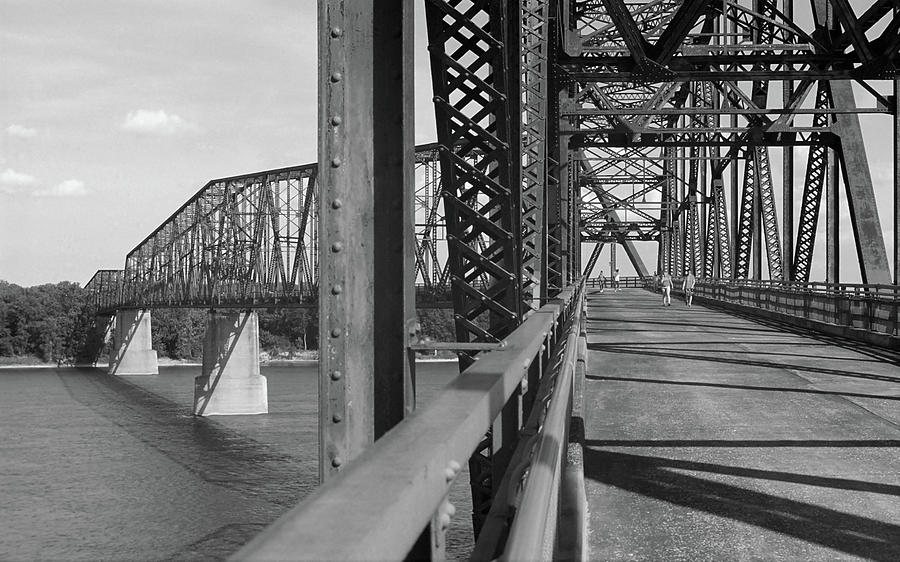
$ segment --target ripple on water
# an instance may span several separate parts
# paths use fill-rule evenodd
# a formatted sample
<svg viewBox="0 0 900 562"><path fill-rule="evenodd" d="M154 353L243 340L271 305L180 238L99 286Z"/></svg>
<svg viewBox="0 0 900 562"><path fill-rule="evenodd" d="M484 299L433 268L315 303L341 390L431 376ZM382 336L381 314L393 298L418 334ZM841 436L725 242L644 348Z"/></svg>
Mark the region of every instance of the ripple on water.
<svg viewBox="0 0 900 562"><path fill-rule="evenodd" d="M191 415L193 377L198 375L198 368L161 368L159 376L111 377L96 369L0 370L0 423L4 429L0 442L0 517L6 529L0 535L0 560L66 559L71 560L123 559L136 560L183 559L222 560L314 489L317 484L317 384L315 367L265 367L263 373L268 377L270 414L263 416L231 416L198 419ZM448 541L451 557L467 552L471 541L466 525L469 501L462 481L451 493L460 513ZM439 364L419 369L419 387L423 402L453 376L456 366Z"/></svg>

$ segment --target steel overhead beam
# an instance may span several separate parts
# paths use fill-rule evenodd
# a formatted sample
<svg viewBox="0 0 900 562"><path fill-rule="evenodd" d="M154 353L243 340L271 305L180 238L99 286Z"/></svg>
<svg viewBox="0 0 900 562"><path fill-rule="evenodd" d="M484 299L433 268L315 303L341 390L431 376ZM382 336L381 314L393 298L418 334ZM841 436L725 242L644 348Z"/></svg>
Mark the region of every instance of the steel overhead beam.
<svg viewBox="0 0 900 562"><path fill-rule="evenodd" d="M688 34L702 14L714 4L707 0L685 0L678 8L672 19L661 35L654 48L655 54L654 58L657 63L664 66L668 64L677 51L682 45Z"/></svg>
<svg viewBox="0 0 900 562"><path fill-rule="evenodd" d="M639 276L644 279L648 274L648 271L644 263L642 258L631 240L625 239L620 242L628 257ZM610 204L605 194L601 190L595 189L595 193L603 206L607 216L612 223L617 224L623 224L615 208L614 205Z"/></svg>
<svg viewBox="0 0 900 562"><path fill-rule="evenodd" d="M876 202L871 175L861 128L858 116L850 114L842 114L835 117L835 127L840 137L841 168L846 189L851 221L855 237L857 253L863 283L890 284L892 279ZM831 81L831 89L835 107L840 108L851 108L856 106L851 83L847 81Z"/></svg>

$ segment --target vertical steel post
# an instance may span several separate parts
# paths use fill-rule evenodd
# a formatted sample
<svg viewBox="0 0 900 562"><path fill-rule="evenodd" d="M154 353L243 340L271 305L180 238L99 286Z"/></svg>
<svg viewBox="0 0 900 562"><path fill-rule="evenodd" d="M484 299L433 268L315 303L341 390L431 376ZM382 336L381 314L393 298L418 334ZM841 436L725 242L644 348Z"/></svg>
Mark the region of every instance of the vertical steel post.
<svg viewBox="0 0 900 562"><path fill-rule="evenodd" d="M827 161L826 186L826 283L838 283L840 278L839 272L840 254L840 239L839 220L840 216L839 199L839 188L837 151L830 149Z"/></svg>
<svg viewBox="0 0 900 562"><path fill-rule="evenodd" d="M894 79L893 106L893 133L894 156L893 161L894 203L893 207L894 229L894 285L900 285L900 79ZM900 14L895 14L895 17L900 17Z"/></svg>
<svg viewBox="0 0 900 562"><path fill-rule="evenodd" d="M414 325L413 153L412 42L412 7L401 0L319 1L319 50L320 276L319 283L320 317L319 407L320 415L320 479L326 480L399 420L412 405L408 391L412 383L406 352L410 328Z"/></svg>
<svg viewBox="0 0 900 562"><path fill-rule="evenodd" d="M786 282L792 282L794 278L794 259L793 255L794 237L794 180L793 176L794 170L794 153L793 146L787 144L783 150L782 187L783 219L783 277ZM793 88L794 82L788 79L783 85L783 100L784 108L788 106ZM784 11L786 18L793 20L794 14L794 0L784 0Z"/></svg>

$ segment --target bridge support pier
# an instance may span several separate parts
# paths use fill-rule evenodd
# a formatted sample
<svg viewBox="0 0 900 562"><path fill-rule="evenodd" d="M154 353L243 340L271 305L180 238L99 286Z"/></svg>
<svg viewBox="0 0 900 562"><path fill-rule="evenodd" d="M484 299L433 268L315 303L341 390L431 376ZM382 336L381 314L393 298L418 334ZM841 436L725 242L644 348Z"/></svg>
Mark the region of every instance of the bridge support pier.
<svg viewBox="0 0 900 562"><path fill-rule="evenodd" d="M259 373L259 337L257 313L252 311L233 312L210 310L208 317L203 353L202 375L195 379L193 413L200 416L221 415L258 414L268 412L266 378Z"/></svg>
<svg viewBox="0 0 900 562"><path fill-rule="evenodd" d="M145 375L158 374L157 352L152 349L151 326L151 314L149 310L121 310L116 312L114 332L115 352L110 360L108 373L112 375Z"/></svg>

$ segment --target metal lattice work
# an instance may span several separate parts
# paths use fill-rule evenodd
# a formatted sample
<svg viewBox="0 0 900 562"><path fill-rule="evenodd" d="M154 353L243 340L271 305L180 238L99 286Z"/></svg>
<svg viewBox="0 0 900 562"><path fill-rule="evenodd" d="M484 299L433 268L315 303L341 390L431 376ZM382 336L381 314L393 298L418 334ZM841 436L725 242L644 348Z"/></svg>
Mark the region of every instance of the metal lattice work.
<svg viewBox="0 0 900 562"><path fill-rule="evenodd" d="M316 291L316 272L315 165L211 181L131 252L126 257L123 305L129 307L250 305L271 302L299 302L312 298Z"/></svg>
<svg viewBox="0 0 900 562"><path fill-rule="evenodd" d="M101 270L89 283L103 309L121 308L187 307L310 306L317 302L319 241L317 164L309 164L211 181L127 255L124 269L114 284L109 270ZM448 282L447 247L441 192L441 179L436 145L423 145L416 150L416 255L417 282L422 288L422 300L444 300Z"/></svg>
<svg viewBox="0 0 900 562"><path fill-rule="evenodd" d="M123 270L98 270L85 286L85 290L91 295L91 302L99 314L112 313L120 304L123 281Z"/></svg>
<svg viewBox="0 0 900 562"><path fill-rule="evenodd" d="M757 179L757 185L760 201L761 224L765 240L769 271L769 278L775 280L783 280L783 274L780 239L777 215L775 207L774 190L769 163L768 148L757 148L756 153Z"/></svg>
<svg viewBox="0 0 900 562"><path fill-rule="evenodd" d="M864 112L885 113L892 104L882 89L866 82L897 76L900 21L885 1L851 9L849 3L811 4L813 19L793 18L793 4L779 0L743 0L724 4L700 0L633 2L622 0L576 1L565 13L567 28L561 31L563 48L557 63L570 81L571 106L562 109L562 136L590 156L614 163L617 175L603 178L603 166L590 165L596 178L583 188L582 231L586 239L608 240L624 232L635 241L654 237L659 243L659 268L678 273L701 265L706 275L784 279L785 269L779 224L786 222L784 245L793 245L793 216L778 217L776 185L770 169L769 146L811 146L814 163L822 161L819 147L840 145L852 172L844 173L862 277L888 279L881 232L874 209L874 198L856 113L860 113L849 87L844 88L840 102L832 108L808 103L813 84L856 78L875 103ZM636 186L633 192L660 205L657 222L646 221L635 230L611 225L610 211L634 210L634 199L622 193L621 185ZM807 202L801 212L796 262L802 274L809 267L811 206ZM636 164L645 158L671 179L653 185ZM778 80L785 93L781 105L769 94L772 81ZM820 116L830 110L836 115L833 127L823 126ZM611 203L609 210L602 210L598 188ZM742 195L738 178L740 166L745 170ZM730 203L735 223L730 226L726 213ZM819 179L807 179L807 192ZM723 183L707 184L707 176Z"/></svg>
<svg viewBox="0 0 900 562"><path fill-rule="evenodd" d="M508 157L511 141L508 103L511 90L506 74L508 53L504 43L508 15L501 3L460 1L444 2L435 0L427 3L426 7L441 163L449 251L450 272L459 341L499 341L521 320L521 213L521 190L514 165Z"/></svg>
<svg viewBox="0 0 900 562"><path fill-rule="evenodd" d="M477 0L427 0L426 11L438 140L440 146L450 270L458 342L494 342L506 337L522 321L525 239L533 249L538 247L522 214L532 217L538 205L536 197L523 203L521 140L521 82L517 81L521 59L522 31L520 23L522 11L518 3ZM498 430L490 431L471 456L469 463L473 505L473 527L478 534L489 511L500 475L505 471L513 435L508 434L512 426L505 422ZM539 64L540 54L532 50L526 53L529 62ZM461 355L460 365L464 369L472 360ZM526 92L526 100L539 97L535 93ZM538 140L528 135L525 142ZM519 417L515 411L505 417ZM527 135L539 134L536 129Z"/></svg>
<svg viewBox="0 0 900 562"><path fill-rule="evenodd" d="M523 269L525 306L534 309L539 308L542 296L546 298L546 279L542 269L544 245L544 201L547 178L547 111L549 83L549 22L550 2L546 0L523 0L521 4L522 53L521 94L522 116L522 175Z"/></svg>
<svg viewBox="0 0 900 562"><path fill-rule="evenodd" d="M809 280L819 216L820 204L826 185L829 153L829 149L824 143L810 148L808 158L802 202L798 228L796 250L794 256L794 279L799 282L808 282ZM816 103L816 109L828 109L832 106L830 90L827 82L819 82ZM814 116L813 123L815 127L827 128L830 120L828 113L819 113Z"/></svg>
<svg viewBox="0 0 900 562"><path fill-rule="evenodd" d="M735 277L740 278L746 278L750 270L753 231L758 218L755 212L757 204L755 200L758 196L756 176L757 167L755 161L755 151L748 149L745 162L743 189L742 193L735 254Z"/></svg>

